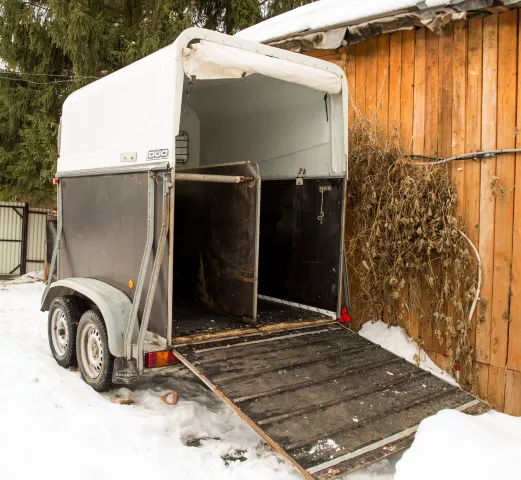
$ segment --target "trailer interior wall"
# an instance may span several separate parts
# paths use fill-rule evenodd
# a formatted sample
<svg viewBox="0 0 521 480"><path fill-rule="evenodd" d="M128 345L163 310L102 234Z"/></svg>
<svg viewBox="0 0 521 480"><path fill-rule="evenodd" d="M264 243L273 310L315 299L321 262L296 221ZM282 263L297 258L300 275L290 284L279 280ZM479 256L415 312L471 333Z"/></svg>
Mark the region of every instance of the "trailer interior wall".
<svg viewBox="0 0 521 480"><path fill-rule="evenodd" d="M343 123L340 95L328 95L310 88L255 74L241 79L219 80L196 80L192 87L186 81L180 126L189 136L190 155L185 167L198 167L207 174L210 166L246 162L258 164L261 179L260 226L260 249L258 273L259 294L337 312L338 305L341 249L344 178L346 171L342 127ZM206 286L201 283L217 280L209 278L209 242L219 246L220 272L236 272L238 266L226 261L224 252L231 252L246 239L254 241L245 229L252 228L251 201L244 219L230 218L241 210L232 208L223 198L245 189L244 185L223 185L219 187L198 187L215 194L193 198L194 188L177 181L176 196L174 274L174 317L177 306L195 302L218 311L224 311L208 300ZM215 238L219 231L212 227L212 237L201 241L201 232L209 230L203 225L214 221L220 207L219 224L224 226L222 238ZM244 305L241 295L230 299L225 313L235 315ZM174 319L174 333L184 328ZM214 318L216 329L224 321ZM251 316L243 314L246 320L256 316L253 308ZM295 180L302 175L304 179L302 186ZM200 205L204 202L219 202L219 206L211 204ZM235 228L231 236L226 226ZM190 271L187 258L193 259ZM178 317L187 314L177 310Z"/></svg>
<svg viewBox="0 0 521 480"><path fill-rule="evenodd" d="M307 177L342 176L347 172L343 144L344 140L341 95L327 95L311 88L255 74L241 79L195 81L189 95L185 94L184 102L189 104L199 119L201 132L200 163L206 165L251 161L259 164L262 179L283 178L296 178L299 168L305 168ZM191 115L182 112L181 124L187 121L184 117ZM184 92L190 91L186 81Z"/></svg>

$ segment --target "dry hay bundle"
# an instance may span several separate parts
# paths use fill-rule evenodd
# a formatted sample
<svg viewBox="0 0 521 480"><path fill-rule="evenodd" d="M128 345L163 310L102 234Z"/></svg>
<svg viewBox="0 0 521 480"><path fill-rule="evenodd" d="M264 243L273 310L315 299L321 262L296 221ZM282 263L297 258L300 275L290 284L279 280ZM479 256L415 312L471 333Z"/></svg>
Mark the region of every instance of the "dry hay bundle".
<svg viewBox="0 0 521 480"><path fill-rule="evenodd" d="M475 275L476 265L469 243L463 234L465 227L463 220L457 214L458 197L447 166L417 166L400 150L397 133L385 134L372 121L359 119L349 129L349 180L347 198L346 244L349 270L361 308L357 318L382 319L390 324L405 326L410 336L412 322L419 322L419 332L424 331L424 322L433 322L435 334L440 344L445 344L449 357L449 370L453 371L456 362L466 366L464 384L471 382L472 350L469 337L471 328L469 312L476 293ZM422 338L414 338L421 346Z"/></svg>

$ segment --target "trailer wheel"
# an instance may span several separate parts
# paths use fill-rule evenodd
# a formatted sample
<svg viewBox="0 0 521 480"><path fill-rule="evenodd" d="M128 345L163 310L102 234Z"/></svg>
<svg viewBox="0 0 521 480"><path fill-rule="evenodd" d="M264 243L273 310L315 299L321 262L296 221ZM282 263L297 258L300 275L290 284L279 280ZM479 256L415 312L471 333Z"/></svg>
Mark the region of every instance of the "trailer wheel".
<svg viewBox="0 0 521 480"><path fill-rule="evenodd" d="M48 339L51 352L54 358L59 365L65 368L72 367L77 365L76 350L76 334L78 325L82 312L82 304L79 298L72 296L62 296L54 299L49 309L48 320Z"/></svg>
<svg viewBox="0 0 521 480"><path fill-rule="evenodd" d="M114 359L109 350L108 343L108 337L105 323L101 314L96 308L85 312L82 316L78 326L76 344L76 349L79 369L84 381L97 391L101 392L109 389L112 385L112 375Z"/></svg>

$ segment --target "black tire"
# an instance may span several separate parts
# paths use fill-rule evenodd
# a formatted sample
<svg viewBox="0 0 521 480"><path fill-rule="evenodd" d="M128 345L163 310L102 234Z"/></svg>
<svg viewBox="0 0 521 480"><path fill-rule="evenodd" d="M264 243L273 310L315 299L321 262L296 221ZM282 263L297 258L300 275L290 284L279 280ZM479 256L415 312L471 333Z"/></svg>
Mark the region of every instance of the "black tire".
<svg viewBox="0 0 521 480"><path fill-rule="evenodd" d="M48 317L48 339L51 352L54 358L59 365L65 368L74 367L77 365L76 351L76 336L78 324L82 313L82 300L73 296L61 296L54 299L50 307Z"/></svg>
<svg viewBox="0 0 521 480"><path fill-rule="evenodd" d="M76 346L76 354L78 361L78 366L83 380L95 390L99 392L109 390L112 386L112 375L114 359L109 350L106 326L100 311L96 309L88 310L82 315L77 329ZM88 350L90 337L90 343L91 349ZM96 361L100 362L95 365Z"/></svg>

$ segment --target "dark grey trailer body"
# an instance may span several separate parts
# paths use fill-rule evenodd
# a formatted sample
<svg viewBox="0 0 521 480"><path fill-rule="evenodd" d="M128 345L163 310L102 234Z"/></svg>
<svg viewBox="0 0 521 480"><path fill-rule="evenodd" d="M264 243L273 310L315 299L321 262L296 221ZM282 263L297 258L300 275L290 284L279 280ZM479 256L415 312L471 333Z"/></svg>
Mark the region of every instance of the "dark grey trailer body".
<svg viewBox="0 0 521 480"><path fill-rule="evenodd" d="M102 175L75 176L62 178L61 182L63 210L62 217L63 227L58 274L58 279L82 277L93 278L104 282L120 290L133 300L135 290L129 287L129 280L136 284L145 246L147 233L147 187L149 172L137 172L113 173ZM167 338L168 258L164 256L151 314L149 330L163 337ZM155 193L155 229L153 251L154 256L157 249L157 241L161 227L161 212L163 185L163 172L157 170ZM139 311L139 318L142 314L149 283L145 282L143 297ZM147 272L149 278L153 264L150 263Z"/></svg>

